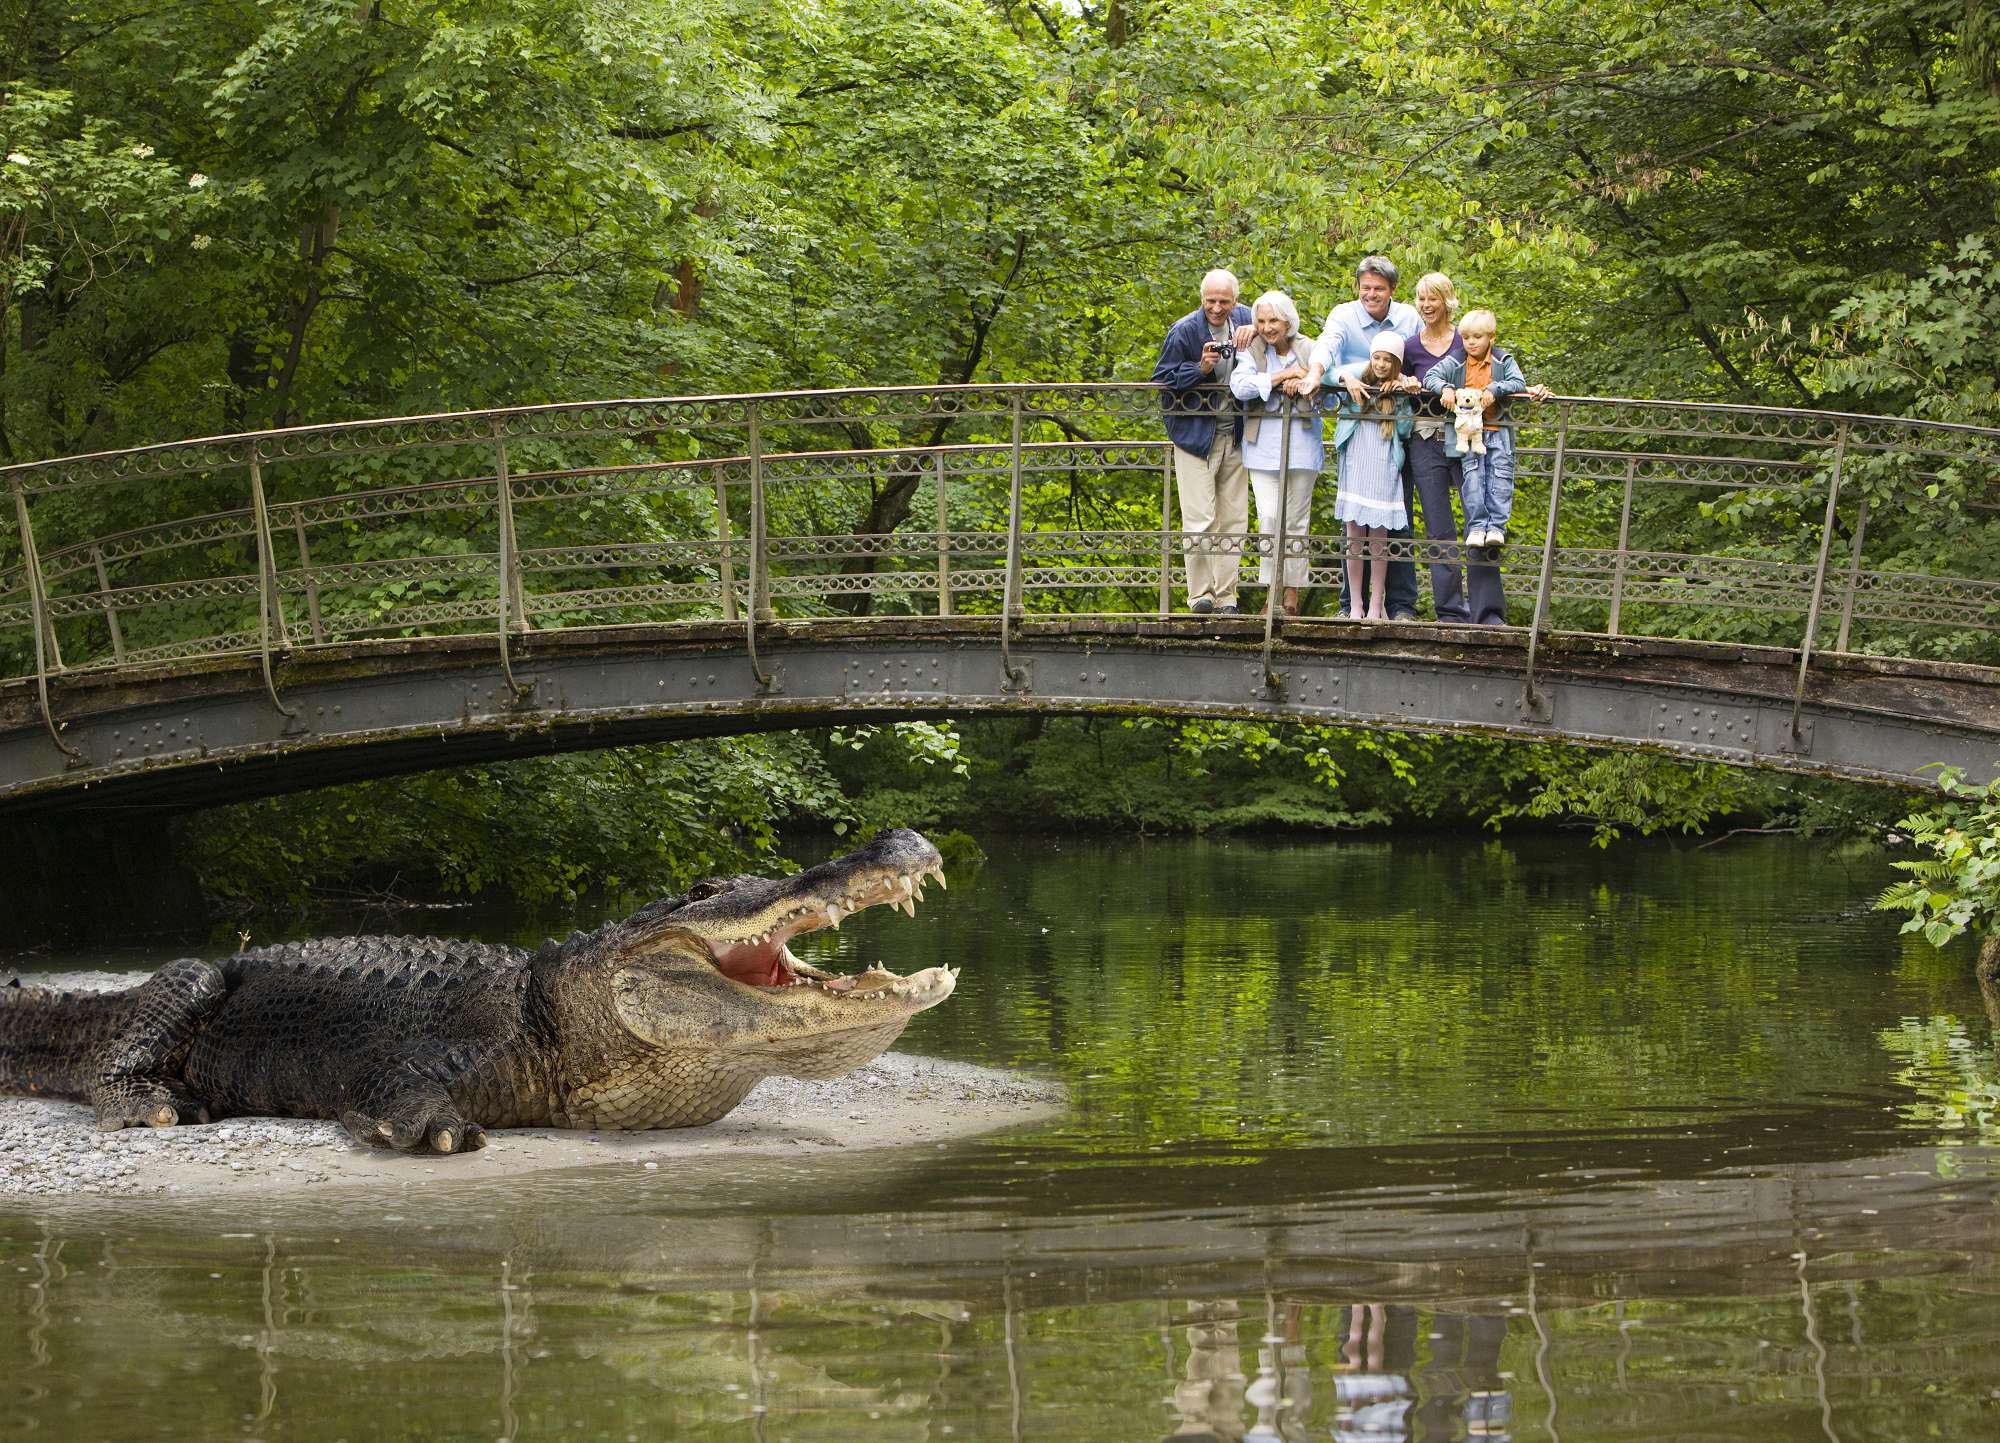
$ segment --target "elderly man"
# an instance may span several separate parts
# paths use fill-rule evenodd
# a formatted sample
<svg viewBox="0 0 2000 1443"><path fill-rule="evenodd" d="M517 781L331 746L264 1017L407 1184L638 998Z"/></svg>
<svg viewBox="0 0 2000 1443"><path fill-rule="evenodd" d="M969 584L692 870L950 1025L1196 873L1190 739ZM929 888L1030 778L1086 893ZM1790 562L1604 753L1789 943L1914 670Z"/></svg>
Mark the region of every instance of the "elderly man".
<svg viewBox="0 0 2000 1443"><path fill-rule="evenodd" d="M1247 529L1249 479L1241 451L1244 422L1228 386L1236 345L1249 343L1251 310L1239 302L1240 285L1230 270L1214 268L1201 279L1200 307L1174 324L1165 337L1152 378L1161 387L1165 426L1171 442L1182 523L1186 587L1191 611L1203 614L1237 614L1240 538Z"/></svg>
<svg viewBox="0 0 2000 1443"><path fill-rule="evenodd" d="M1328 317L1315 350L1312 377L1324 378L1325 386L1344 387L1357 408L1366 398L1359 377L1367 362L1375 338L1387 330L1407 340L1421 329L1421 318L1411 305L1393 300L1399 274L1397 266L1383 255L1369 255L1356 266L1356 299L1335 307ZM1390 561L1385 589L1387 612L1393 620L1416 620L1417 581L1414 563L1405 557ZM1411 481L1406 470L1403 478L1405 515L1414 515ZM1391 541L1409 542L1414 534L1408 526L1389 533ZM1343 594L1343 610L1349 599Z"/></svg>

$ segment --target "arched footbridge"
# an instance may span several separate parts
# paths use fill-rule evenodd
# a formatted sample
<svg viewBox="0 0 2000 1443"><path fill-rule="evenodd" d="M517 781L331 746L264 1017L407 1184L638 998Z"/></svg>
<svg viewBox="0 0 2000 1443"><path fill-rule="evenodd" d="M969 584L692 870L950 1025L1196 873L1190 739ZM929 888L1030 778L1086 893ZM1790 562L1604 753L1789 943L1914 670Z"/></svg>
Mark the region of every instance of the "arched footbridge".
<svg viewBox="0 0 2000 1443"><path fill-rule="evenodd" d="M1348 622L1331 613L1344 558L1325 477L1311 515L1236 537L1179 533L1158 390L1139 384L858 390L557 405L300 428L192 441L0 468L14 515L0 542L0 811L209 802L505 756L829 722L1031 712L1245 717L1564 741L1919 786L1941 762L1984 780L2000 769L2000 432L1866 416L1684 403L1561 397L1521 412L1515 538L1497 558L1509 624ZM1188 616L1179 606L1179 557L1187 546L1237 557L1254 608L1235 616ZM1309 615L1285 618L1253 575L1276 548L1310 567ZM1422 579L1470 561L1453 540L1398 542Z"/></svg>

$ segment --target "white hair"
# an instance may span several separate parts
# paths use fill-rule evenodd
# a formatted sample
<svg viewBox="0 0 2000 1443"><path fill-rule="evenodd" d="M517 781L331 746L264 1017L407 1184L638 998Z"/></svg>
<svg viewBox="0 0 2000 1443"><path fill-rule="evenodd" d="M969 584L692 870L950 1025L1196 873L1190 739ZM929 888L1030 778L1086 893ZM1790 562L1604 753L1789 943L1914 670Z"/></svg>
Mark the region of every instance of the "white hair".
<svg viewBox="0 0 2000 1443"><path fill-rule="evenodd" d="M1253 317L1267 308L1287 323L1287 338L1299 335L1301 331L1300 315L1294 302L1284 291L1273 289L1264 293L1257 298L1252 307Z"/></svg>
<svg viewBox="0 0 2000 1443"><path fill-rule="evenodd" d="M1240 294L1240 283L1234 273L1225 268L1218 267L1208 271L1201 280L1200 288L1203 293L1213 284L1226 285L1233 294Z"/></svg>

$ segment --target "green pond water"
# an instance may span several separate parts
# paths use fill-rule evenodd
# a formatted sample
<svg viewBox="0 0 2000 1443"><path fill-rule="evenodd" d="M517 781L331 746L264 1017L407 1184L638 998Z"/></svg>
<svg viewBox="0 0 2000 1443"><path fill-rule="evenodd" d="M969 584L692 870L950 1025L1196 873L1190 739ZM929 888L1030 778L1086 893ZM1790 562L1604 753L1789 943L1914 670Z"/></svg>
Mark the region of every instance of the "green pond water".
<svg viewBox="0 0 2000 1443"><path fill-rule="evenodd" d="M1995 1022L1964 954L1934 955L1864 909L1888 874L1880 861L1777 840L1595 852L1575 840L1092 844L1004 838L911 921L878 908L826 937L843 963L964 964L958 995L911 1026L904 1048L1060 1076L1074 1103L1059 1121L940 1147L801 1154L648 1173L624 1166L369 1194L310 1192L285 1200L0 1200L0 1437L306 1439L1504 1439L1992 1440L2000 1435L2000 1078ZM444 929L526 938L520 926L448 913Z"/></svg>

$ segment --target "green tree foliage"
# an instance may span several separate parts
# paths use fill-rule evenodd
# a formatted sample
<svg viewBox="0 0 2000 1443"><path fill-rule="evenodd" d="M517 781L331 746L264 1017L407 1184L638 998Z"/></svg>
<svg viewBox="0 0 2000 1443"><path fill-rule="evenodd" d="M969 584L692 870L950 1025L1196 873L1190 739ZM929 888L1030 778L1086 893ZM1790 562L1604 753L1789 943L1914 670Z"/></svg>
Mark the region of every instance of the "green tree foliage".
<svg viewBox="0 0 2000 1443"><path fill-rule="evenodd" d="M1877 909L1909 913L1902 931L1920 934L1939 947L1968 932L1992 934L2000 917L2000 784L1969 785L1956 769L1947 769L1939 778L1945 801L1909 814L1900 824L1912 842L1929 856L1893 863L1910 877L1885 889L1876 902Z"/></svg>
<svg viewBox="0 0 2000 1443"><path fill-rule="evenodd" d="M189 866L221 911L246 912L296 907L338 892L397 898L499 892L532 907L568 903L584 891L651 891L693 877L749 870L776 854L778 825L799 815L841 817L846 804L809 740L798 734L769 734L551 758L341 787L195 814L182 825L181 846Z"/></svg>
<svg viewBox="0 0 2000 1443"><path fill-rule="evenodd" d="M561 398L879 383L1140 378L1206 266L1228 263L1253 291L1283 285L1314 318L1349 293L1353 260L1370 249L1455 276L1467 303L1492 306L1534 374L1564 390L1877 409L1941 420L2000 421L1987 340L2000 324L2000 108L1993 7L1984 0L1552 7L1524 0L1368 0L1343 8L1181 0L1054 6L1027 0L857 0L771 9L737 0L166 0L14 0L0 29L0 459L15 460L249 427ZM1104 825L1205 825L1180 788L1214 780L1227 824L1357 825L1391 816L1576 817L1638 830L1786 811L1767 785L1667 762L1273 729L1131 728L1058 724L1020 735L1005 780L912 766L893 737L831 761L866 804L826 803L827 817L957 815L958 794ZM1914 508L1895 465L1871 459L1848 482L1871 499L1869 562L1892 568L1999 555L1981 476L1946 471ZM1819 514L1791 493L1744 492L1717 506L1680 487L1635 514L1636 533L1658 547L1810 560ZM346 810L421 837L416 799L478 817L488 773L269 807L318 835ZM37 502L102 530L241 504L209 478ZM807 497L814 530L893 531L910 513L915 477ZM1121 497L1040 477L1029 510L1109 527L1154 525ZM444 459L343 462L315 482L343 490L450 474ZM1615 534L1616 498L1581 482L1565 504L1564 542L1593 545ZM628 536L673 535L691 520L657 497L607 520ZM506 871L470 827L449 830L461 883ZM575 795L643 778L577 760ZM1730 621L1715 635L1791 644L1778 623ZM857 447L929 437L856 425ZM816 773L778 791L812 812ZM1949 635L1921 641L1942 655L1984 655ZM448 598L446 581L370 605ZM764 755L722 748L725 768Z"/></svg>

